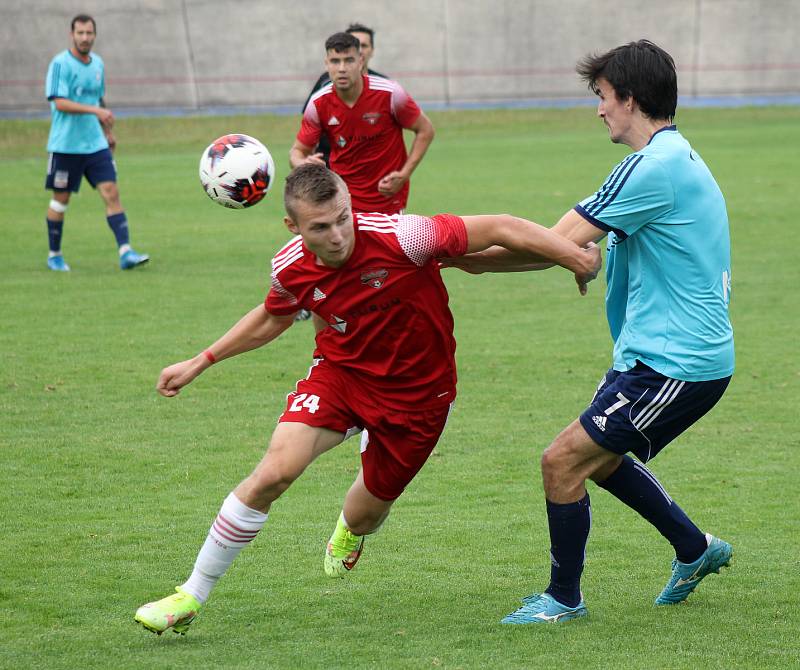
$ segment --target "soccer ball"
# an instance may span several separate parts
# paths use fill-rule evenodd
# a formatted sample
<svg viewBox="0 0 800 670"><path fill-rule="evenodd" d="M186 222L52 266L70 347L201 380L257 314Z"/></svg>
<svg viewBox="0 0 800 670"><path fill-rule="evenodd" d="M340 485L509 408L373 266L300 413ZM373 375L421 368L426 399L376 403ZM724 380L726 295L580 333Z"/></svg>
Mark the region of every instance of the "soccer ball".
<svg viewBox="0 0 800 670"><path fill-rule="evenodd" d="M204 150L200 160L199 173L201 183L207 195L217 203L226 207L239 209L249 207L261 201L270 189L275 177L275 169L273 160L267 148L255 138L242 134L228 134L217 139Z"/></svg>

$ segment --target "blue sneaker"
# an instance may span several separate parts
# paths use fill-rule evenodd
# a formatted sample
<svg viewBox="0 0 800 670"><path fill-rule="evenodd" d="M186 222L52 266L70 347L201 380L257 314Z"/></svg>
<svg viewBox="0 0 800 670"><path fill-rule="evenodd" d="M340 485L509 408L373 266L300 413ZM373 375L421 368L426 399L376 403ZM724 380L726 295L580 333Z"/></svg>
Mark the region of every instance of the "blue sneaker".
<svg viewBox="0 0 800 670"><path fill-rule="evenodd" d="M655 601L655 605L667 605L680 603L687 599L703 578L712 573L719 573L722 566L729 566L733 551L730 544L711 535L706 533L708 548L695 562L687 564L674 559L672 563L672 575L669 581Z"/></svg>
<svg viewBox="0 0 800 670"><path fill-rule="evenodd" d="M47 263L47 267L53 271L64 272L69 272L70 268L63 258L63 255L59 254L59 255L48 257Z"/></svg>
<svg viewBox="0 0 800 670"><path fill-rule="evenodd" d="M575 607L569 607L560 603L547 593L535 594L523 598L523 606L502 619L500 623L511 624L529 624L565 622L580 617L588 616L588 611L583 600Z"/></svg>
<svg viewBox="0 0 800 670"><path fill-rule="evenodd" d="M130 249L120 256L119 260L121 269L124 270L132 269L145 264L149 261L149 255L145 254L139 254L132 249Z"/></svg>

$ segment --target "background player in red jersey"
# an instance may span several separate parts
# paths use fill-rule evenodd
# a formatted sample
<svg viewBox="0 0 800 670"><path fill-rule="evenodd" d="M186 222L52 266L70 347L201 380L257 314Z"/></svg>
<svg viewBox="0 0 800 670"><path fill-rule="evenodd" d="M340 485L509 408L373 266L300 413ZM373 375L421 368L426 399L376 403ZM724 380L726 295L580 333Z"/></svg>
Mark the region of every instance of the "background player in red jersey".
<svg viewBox="0 0 800 670"><path fill-rule="evenodd" d="M215 362L267 344L292 325L297 309L312 309L329 324L316 338L320 357L289 397L262 462L227 496L200 551L191 576L173 595L138 608L135 619L157 634L169 628L184 634L218 579L265 523L270 506L316 458L361 429L361 468L344 501L343 510L325 553L324 568L329 577L342 576L355 565L363 547L364 535L374 532L387 516L392 505L425 462L443 431L456 392L455 343L447 293L438 269L439 258L458 256L498 245L532 261L561 265L575 272L580 284L593 279L600 267L598 248L583 249L548 229L509 215L468 216L438 215L431 218L412 215L354 214L345 182L324 166L309 163L292 171L285 185L286 226L295 236L272 260L271 288L264 304L256 306L206 351L162 370L157 387L162 396L172 397Z"/></svg>
<svg viewBox="0 0 800 670"><path fill-rule="evenodd" d="M386 75L369 68L369 62L374 54L374 47L375 31L361 23L351 23L344 32L351 34L358 39L360 46L360 52L362 56L362 74L378 76L384 79L389 79ZM313 153L318 153L325 164L329 165L331 147L326 134L322 134ZM303 105L302 109L303 113L307 107L312 96L324 86L332 81L326 68L316 81Z"/></svg>
<svg viewBox="0 0 800 670"><path fill-rule="evenodd" d="M336 33L326 40L326 65L331 81L311 97L305 109L300 130L290 152L290 163L293 168L307 162L325 164L322 155L313 151L322 135L326 135L331 145L330 168L343 178L350 192L354 210L360 212L399 213L405 208L408 198L410 176L421 161L434 136L434 126L413 100L398 83L381 77L362 74L363 59L358 38L348 33ZM415 136L408 154L403 139L403 128L414 131Z"/></svg>

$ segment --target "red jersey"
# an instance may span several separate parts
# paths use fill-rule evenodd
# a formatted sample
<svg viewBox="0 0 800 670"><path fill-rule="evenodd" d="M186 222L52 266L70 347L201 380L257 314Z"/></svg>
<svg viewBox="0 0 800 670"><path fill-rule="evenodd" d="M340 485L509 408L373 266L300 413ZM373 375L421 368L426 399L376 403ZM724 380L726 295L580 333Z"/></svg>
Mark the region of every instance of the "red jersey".
<svg viewBox="0 0 800 670"><path fill-rule="evenodd" d="M462 218L444 214L430 218L412 215L373 214L354 214L355 241L352 255L341 268L331 268L320 264L298 236L282 248L272 261L271 289L265 301L266 309L275 315L288 315L302 308L313 311L330 324L316 336L317 350L330 363L344 370L361 389L389 408L407 410L448 404L455 399L456 373L452 315L448 306L448 295L440 274L437 258L463 255L467 248L467 232Z"/></svg>
<svg viewBox="0 0 800 670"><path fill-rule="evenodd" d="M332 83L325 86L311 97L305 109L297 140L307 146L315 147L324 132L331 144L330 167L345 181L352 198L353 210L363 212L399 213L406 206L409 189L408 181L395 196L387 197L378 192L378 183L385 175L402 168L407 158L402 130L414 124L421 112L417 104L397 82L373 75L363 75L363 92L351 109L339 97Z"/></svg>

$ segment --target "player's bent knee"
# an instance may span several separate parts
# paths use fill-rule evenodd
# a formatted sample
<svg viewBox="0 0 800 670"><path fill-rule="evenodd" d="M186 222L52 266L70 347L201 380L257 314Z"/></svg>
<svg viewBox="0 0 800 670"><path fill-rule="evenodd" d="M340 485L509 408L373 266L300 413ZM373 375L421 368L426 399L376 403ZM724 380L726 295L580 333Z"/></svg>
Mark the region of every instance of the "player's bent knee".
<svg viewBox="0 0 800 670"><path fill-rule="evenodd" d="M546 493L551 492L569 490L582 486L584 479L576 466L572 452L556 441L543 452L540 463L544 488Z"/></svg>
<svg viewBox="0 0 800 670"><path fill-rule="evenodd" d="M282 495L291 485L296 478L282 473L277 469L270 467L265 467L261 463L241 485L246 489L248 498L256 500L261 504L267 505L270 504Z"/></svg>
<svg viewBox="0 0 800 670"><path fill-rule="evenodd" d="M119 204L119 191L116 182L104 182L98 185L98 191L108 206Z"/></svg>
<svg viewBox="0 0 800 670"><path fill-rule="evenodd" d="M563 467L563 460L557 450L552 445L545 449L541 456L540 461L541 472L544 477L548 477L557 476L560 471Z"/></svg>

